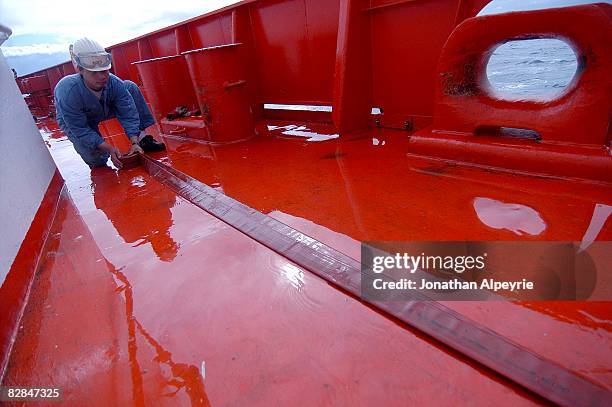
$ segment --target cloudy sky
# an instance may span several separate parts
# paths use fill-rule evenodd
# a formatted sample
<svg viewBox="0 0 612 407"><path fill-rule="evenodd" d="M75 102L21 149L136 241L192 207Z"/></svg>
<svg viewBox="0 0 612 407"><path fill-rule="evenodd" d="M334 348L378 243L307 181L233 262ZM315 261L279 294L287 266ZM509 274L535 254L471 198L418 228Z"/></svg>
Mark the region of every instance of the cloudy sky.
<svg viewBox="0 0 612 407"><path fill-rule="evenodd" d="M222 7L239 1L237 0L116 0L95 1L74 0L0 0L0 24L10 27L14 34L3 44L1 49L9 64L21 75L68 60L68 45L78 38L85 36L96 39L104 46L109 46Z"/></svg>
<svg viewBox="0 0 612 407"><path fill-rule="evenodd" d="M68 60L68 45L77 38L87 36L96 39L106 47L222 7L239 1L234 0L109 0L94 2L82 0L0 0L0 23L11 28L14 34L3 45L1 49L10 66L14 68L22 75ZM592 2L587 0L495 0L483 9L482 13L496 13L517 10L533 9L578 4Z"/></svg>

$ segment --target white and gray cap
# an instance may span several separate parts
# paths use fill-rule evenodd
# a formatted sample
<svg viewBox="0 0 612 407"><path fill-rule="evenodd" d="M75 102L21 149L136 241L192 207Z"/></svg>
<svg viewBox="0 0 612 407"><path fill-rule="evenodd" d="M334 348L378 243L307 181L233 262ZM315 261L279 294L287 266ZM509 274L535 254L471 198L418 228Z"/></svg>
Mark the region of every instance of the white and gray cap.
<svg viewBox="0 0 612 407"><path fill-rule="evenodd" d="M70 45L69 49L72 61L76 65L84 69L91 71L100 71L109 70L112 66L111 56L97 41L84 37Z"/></svg>

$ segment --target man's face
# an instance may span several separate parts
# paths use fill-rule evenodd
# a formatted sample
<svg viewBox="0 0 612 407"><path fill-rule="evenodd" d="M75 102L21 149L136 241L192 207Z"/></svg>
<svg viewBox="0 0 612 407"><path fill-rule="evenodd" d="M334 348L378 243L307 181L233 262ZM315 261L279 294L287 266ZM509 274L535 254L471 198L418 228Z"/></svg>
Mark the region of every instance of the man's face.
<svg viewBox="0 0 612 407"><path fill-rule="evenodd" d="M103 89L106 85L109 79L109 70L99 71L89 71L81 68L80 71L81 74L87 87L95 91L99 91Z"/></svg>

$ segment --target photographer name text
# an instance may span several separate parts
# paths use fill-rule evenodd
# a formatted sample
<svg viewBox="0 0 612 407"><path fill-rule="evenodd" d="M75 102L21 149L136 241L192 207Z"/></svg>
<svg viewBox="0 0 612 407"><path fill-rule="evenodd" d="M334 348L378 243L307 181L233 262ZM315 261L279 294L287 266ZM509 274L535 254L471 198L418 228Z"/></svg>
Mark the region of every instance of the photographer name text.
<svg viewBox="0 0 612 407"><path fill-rule="evenodd" d="M525 279L518 281L498 281L490 278L484 279L480 282L470 281L463 281L456 279L441 281L431 281L427 279L421 279L420 282L404 278L397 281L385 281L382 279L374 279L372 283L375 290L446 290L450 291L459 290L472 290L509 291L534 290L534 283Z"/></svg>

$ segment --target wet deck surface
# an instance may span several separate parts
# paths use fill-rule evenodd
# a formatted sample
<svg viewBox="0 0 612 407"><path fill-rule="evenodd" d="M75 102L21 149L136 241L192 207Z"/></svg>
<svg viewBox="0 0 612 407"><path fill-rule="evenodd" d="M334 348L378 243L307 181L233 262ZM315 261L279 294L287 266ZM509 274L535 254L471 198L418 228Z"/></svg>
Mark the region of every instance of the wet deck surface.
<svg viewBox="0 0 612 407"><path fill-rule="evenodd" d="M610 215L612 188L602 184L514 174L453 164L409 155L408 138L405 132L379 129L339 141L329 125L280 122L267 123L268 135L243 143L215 147L195 142L166 139L169 149L166 156L158 156L159 160L221 190L228 195L281 221L359 260L359 240L420 240L583 241L589 235L600 241L612 241L612 221ZM595 302L468 303L446 301L446 305L531 350L612 388L612 308L609 303ZM309 138L328 140L324 142L307 141Z"/></svg>
<svg viewBox="0 0 612 407"><path fill-rule="evenodd" d="M63 387L65 400L74 405L145 404L245 405L330 404L404 404L435 401L441 404L531 403L535 400L509 383L352 298L191 204L138 168L116 173L109 169L89 171L65 138L50 125L43 132L67 185L35 284L4 384ZM595 218L597 205L612 205L609 186L526 177L455 166L406 156L406 138L403 132L376 132L341 141L310 142L282 133L287 127L244 143L219 147L167 139L169 150L154 157L291 226L357 259L360 240L494 239L581 240ZM446 304L529 349L612 389L612 311L609 303L462 303ZM597 233L598 240L611 240L610 220ZM324 128L314 128L318 134L331 134Z"/></svg>

